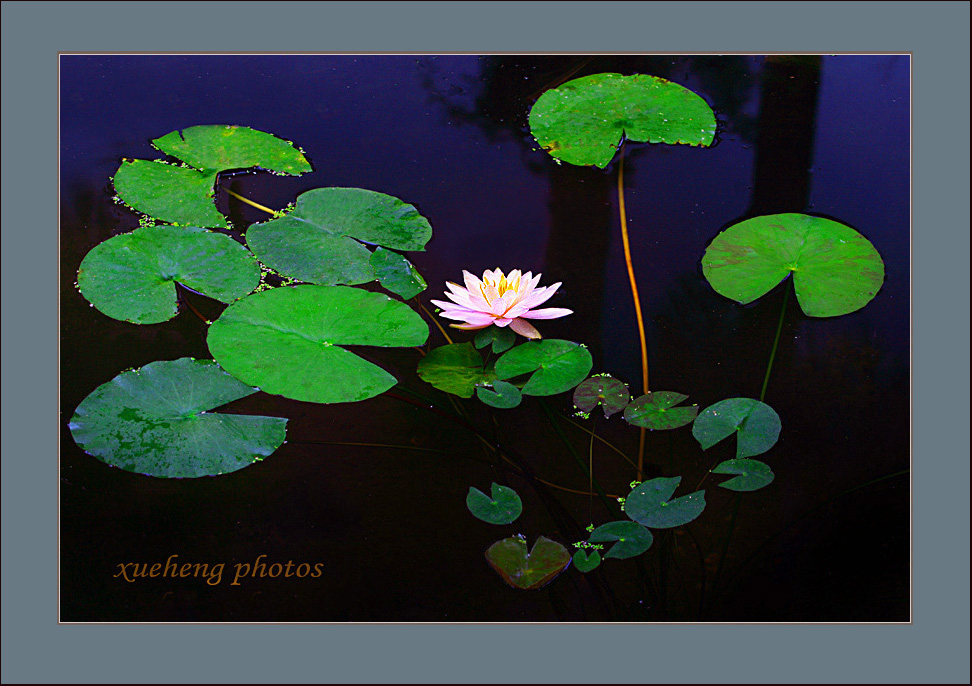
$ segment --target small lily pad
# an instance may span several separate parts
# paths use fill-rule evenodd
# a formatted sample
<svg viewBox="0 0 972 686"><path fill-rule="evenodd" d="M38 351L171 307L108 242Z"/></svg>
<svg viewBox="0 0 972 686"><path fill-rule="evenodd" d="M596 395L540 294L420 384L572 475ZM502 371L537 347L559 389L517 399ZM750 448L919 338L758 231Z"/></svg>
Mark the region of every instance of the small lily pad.
<svg viewBox="0 0 972 686"><path fill-rule="evenodd" d="M471 343L450 344L433 349L419 361L416 370L420 378L440 390L465 398L471 398L477 387L492 382L494 377L491 371L484 370L482 357L476 351Z"/></svg>
<svg viewBox="0 0 972 686"><path fill-rule="evenodd" d="M721 463L711 471L717 474L736 474L736 477L720 483L719 486L733 491L745 492L758 490L772 482L774 478L774 474L768 465L758 460L746 459L732 459Z"/></svg>
<svg viewBox="0 0 972 686"><path fill-rule="evenodd" d="M598 550L593 550L589 553L583 549L578 549L574 554L572 558L574 566L577 570L583 573L589 572L598 567L601 562L601 556Z"/></svg>
<svg viewBox="0 0 972 686"><path fill-rule="evenodd" d="M840 316L862 308L876 296L884 281L884 264L878 252L866 238L850 227L829 219L801 214L787 213L752 218L731 226L717 236L708 247L702 259L703 275L719 294L745 305L767 293L791 274L797 299L805 315L816 317Z"/></svg>
<svg viewBox="0 0 972 686"><path fill-rule="evenodd" d="M594 543L618 541L604 556L605 559L610 558L622 559L636 556L645 552L652 545L653 537L650 531L640 524L632 521L615 521L597 527L588 538L589 542Z"/></svg>
<svg viewBox="0 0 972 686"><path fill-rule="evenodd" d="M481 520L491 524L502 525L511 523L517 519L522 512L522 501L516 492L511 488L494 483L491 486L491 497L474 487L470 487L466 500L467 507L474 516Z"/></svg>
<svg viewBox="0 0 972 686"><path fill-rule="evenodd" d="M671 528L683 525L697 518L705 508L704 490L670 500L681 481L681 477L666 478L660 477L637 485L626 498L624 506L625 512L631 519L647 527L654 528Z"/></svg>
<svg viewBox="0 0 972 686"><path fill-rule="evenodd" d="M383 248L379 246L371 255L369 262L379 283L386 289L407 300L417 295L426 289L427 285L423 277L405 257L394 251Z"/></svg>
<svg viewBox="0 0 972 686"><path fill-rule="evenodd" d="M287 420L283 418L215 413L210 410L257 392L217 367L213 361L182 358L174 361L159 361L122 373L87 396L76 409L69 426L75 441L83 450L110 465L128 471L163 478L187 478L217 475L239 470L271 455L284 441Z"/></svg>
<svg viewBox="0 0 972 686"><path fill-rule="evenodd" d="M481 385L476 388L476 396L485 404L500 409L510 409L518 406L522 400L522 395L519 389L515 386L507 382L498 380L492 380L487 387Z"/></svg>
<svg viewBox="0 0 972 686"><path fill-rule="evenodd" d="M481 349L491 344L493 354L501 354L506 351L514 345L516 340L516 334L508 327L489 326L477 331L474 340L475 349Z"/></svg>
<svg viewBox="0 0 972 686"><path fill-rule="evenodd" d="M572 389L585 378L594 364L589 351L582 345L565 340L551 339L534 340L512 348L497 360L495 367L496 379L507 380L521 375L533 373L521 390L524 395L543 396L552 395Z"/></svg>
<svg viewBox="0 0 972 686"><path fill-rule="evenodd" d="M507 584L513 587L528 590L536 590L548 584L570 564L571 557L567 549L562 545L541 535L528 554L526 539L520 535L495 542L486 552L486 558L491 567L500 575Z"/></svg>
<svg viewBox="0 0 972 686"><path fill-rule="evenodd" d="M753 456L766 452L777 442L781 429L781 423L778 415L770 406L757 400L748 398L731 398L713 404L700 413L693 425L692 433L701 446L703 450L734 434L738 435L736 458L744 458Z"/></svg>
<svg viewBox="0 0 972 686"><path fill-rule="evenodd" d="M597 405L601 405L606 418L624 409L630 401L630 394L626 385L608 374L599 374L589 378L579 384L574 391L573 400L574 405L583 412L591 412Z"/></svg>
<svg viewBox="0 0 972 686"><path fill-rule="evenodd" d="M151 226L113 237L94 247L82 261L78 274L79 290L99 311L115 319L141 324L159 323L174 317L179 310L175 282L181 283L202 294L228 304L252 292L260 283L260 268L254 257L240 244L228 236L193 227Z"/></svg>
<svg viewBox="0 0 972 686"><path fill-rule="evenodd" d="M537 142L554 158L576 165L593 165L604 169L614 156L623 138L640 142L710 146L717 130L714 112L701 97L684 87L659 77L639 74L625 76L614 73L602 73L574 79L543 93L531 109L529 116L530 129Z"/></svg>
<svg viewBox="0 0 972 686"><path fill-rule="evenodd" d="M677 407L673 407L686 399L688 395L667 391L658 391L643 395L629 403L624 411L624 418L628 423L653 430L665 430L678 428L692 422L698 413L697 405Z"/></svg>

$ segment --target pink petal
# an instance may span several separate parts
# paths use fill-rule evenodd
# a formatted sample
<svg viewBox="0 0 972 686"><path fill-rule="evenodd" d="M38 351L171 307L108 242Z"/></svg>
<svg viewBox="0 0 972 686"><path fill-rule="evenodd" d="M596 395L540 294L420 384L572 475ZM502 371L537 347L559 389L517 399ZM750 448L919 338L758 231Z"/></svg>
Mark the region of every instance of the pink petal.
<svg viewBox="0 0 972 686"><path fill-rule="evenodd" d="M457 292L446 292L445 295L456 304L471 310L481 311L481 308L473 301L468 292L464 290L461 290Z"/></svg>
<svg viewBox="0 0 972 686"><path fill-rule="evenodd" d="M516 318L510 324L510 328L517 333L529 339L540 339L541 335L535 327L524 319Z"/></svg>
<svg viewBox="0 0 972 686"><path fill-rule="evenodd" d="M462 330L476 330L486 328L491 324L475 325L470 325L450 324L450 327Z"/></svg>
<svg viewBox="0 0 972 686"><path fill-rule="evenodd" d="M550 319L557 318L569 315L573 313L572 310L561 308L544 308L536 310L531 310L518 316L529 319Z"/></svg>
<svg viewBox="0 0 972 686"><path fill-rule="evenodd" d="M469 291L451 282L447 282L447 286L456 298L451 298L447 292L446 296L458 302L457 298L461 299L466 296L469 300L468 306L472 309L479 311L483 311L488 310L489 306L478 287L475 291Z"/></svg>
<svg viewBox="0 0 972 686"><path fill-rule="evenodd" d="M494 320L494 324L501 327L506 326L514 320L505 317L501 317Z"/></svg>
<svg viewBox="0 0 972 686"><path fill-rule="evenodd" d="M550 286L543 288L537 290L528 297L523 299L519 304L530 309L531 309L545 302L551 297L552 297L561 284L561 282L559 282Z"/></svg>
<svg viewBox="0 0 972 686"><path fill-rule="evenodd" d="M472 294L475 293L480 293L480 291L482 284L476 277L467 271L463 269L463 276L467 291Z"/></svg>

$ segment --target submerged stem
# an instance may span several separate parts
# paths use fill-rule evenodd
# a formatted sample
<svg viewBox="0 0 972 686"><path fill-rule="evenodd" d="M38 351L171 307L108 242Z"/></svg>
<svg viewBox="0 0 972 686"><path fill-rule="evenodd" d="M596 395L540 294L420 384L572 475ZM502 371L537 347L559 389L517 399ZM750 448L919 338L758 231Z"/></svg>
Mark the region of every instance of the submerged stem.
<svg viewBox="0 0 972 686"><path fill-rule="evenodd" d="M420 299L416 298L416 301L420 308L428 317L432 321L449 344L454 344L451 338L432 313L429 312Z"/></svg>
<svg viewBox="0 0 972 686"><path fill-rule="evenodd" d="M774 340L759 398L760 402L764 400L773 364L777 350L790 294L790 284L786 284L784 296Z"/></svg>

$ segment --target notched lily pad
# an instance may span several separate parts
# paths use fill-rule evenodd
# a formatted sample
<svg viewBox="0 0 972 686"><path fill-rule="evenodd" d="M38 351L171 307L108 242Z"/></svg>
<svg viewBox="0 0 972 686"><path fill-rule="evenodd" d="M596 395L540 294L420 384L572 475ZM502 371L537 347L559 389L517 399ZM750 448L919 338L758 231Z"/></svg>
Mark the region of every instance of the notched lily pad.
<svg viewBox="0 0 972 686"><path fill-rule="evenodd" d="M486 552L486 558L491 567L500 575L507 584L515 588L533 590L541 588L549 583L569 565L571 557L567 549L562 545L541 535L528 554L526 539L520 535L495 542Z"/></svg>
<svg viewBox="0 0 972 686"><path fill-rule="evenodd" d="M702 490L670 500L681 481L681 477L666 478L660 477L637 485L626 498L624 506L625 512L632 520L650 528L671 528L683 525L692 521L700 515L705 506L704 491Z"/></svg>
<svg viewBox="0 0 972 686"><path fill-rule="evenodd" d="M247 169L256 167L280 174L297 175L312 171L311 166L302 153L291 143L270 134L247 127L227 125L200 125L172 132L152 141L154 146L163 152L179 159L199 170L213 172L235 169Z"/></svg>
<svg viewBox="0 0 972 686"><path fill-rule="evenodd" d="M578 549L574 554L572 558L573 564L576 569L582 573L586 573L591 571L599 566L601 562L601 556L598 550L593 550L589 553L583 549Z"/></svg>
<svg viewBox="0 0 972 686"><path fill-rule="evenodd" d="M801 214L786 213L756 217L737 223L719 234L708 247L702 259L703 275L719 294L745 305L767 293L792 273L796 298L805 314L815 317L840 316L860 309L873 299L882 286L885 275L883 260L871 243L854 229L833 220Z"/></svg>
<svg viewBox="0 0 972 686"><path fill-rule="evenodd" d="M485 404L500 409L510 409L518 406L522 400L522 395L519 389L514 385L504 381L497 380L493 380L486 386L481 385L476 387L476 396Z"/></svg>
<svg viewBox="0 0 972 686"><path fill-rule="evenodd" d="M587 379L579 384L574 391L573 400L575 407L583 412L589 413L598 405L602 406L605 418L609 417L624 409L630 401L630 393L624 383L608 374L598 374Z"/></svg>
<svg viewBox="0 0 972 686"><path fill-rule="evenodd" d="M75 441L84 450L107 464L129 471L163 478L186 478L216 475L235 471L259 461L272 454L284 441L287 420L283 418L212 413L213 409L257 392L217 367L213 361L183 358L173 361L159 361L122 373L87 396L76 409L69 426Z"/></svg>
<svg viewBox="0 0 972 686"><path fill-rule="evenodd" d="M698 413L697 405L674 407L679 403L685 400L688 396L680 393L665 391L657 391L640 396L625 407L624 418L629 424L653 430L666 430L678 428L692 422Z"/></svg>
<svg viewBox="0 0 972 686"><path fill-rule="evenodd" d="M511 523L517 519L522 512L522 501L516 492L511 488L494 483L491 486L491 497L474 487L470 487L466 500L467 507L474 516L481 520L491 524L502 525Z"/></svg>
<svg viewBox="0 0 972 686"><path fill-rule="evenodd" d="M495 379L492 372L483 368L483 359L470 342L456 344L451 344L433 349L418 362L416 371L423 380L438 389L465 398L470 398L478 386L489 384Z"/></svg>
<svg viewBox="0 0 972 686"><path fill-rule="evenodd" d="M493 325L477 331L474 340L475 349L481 349L487 346L491 345L491 349L494 354L501 354L506 351L514 345L516 338L516 334L508 327L500 327Z"/></svg>
<svg viewBox="0 0 972 686"><path fill-rule="evenodd" d="M605 559L610 558L623 559L633 557L644 553L652 545L653 537L650 531L639 523L632 521L615 521L596 527L587 540L592 543L610 542L617 541L604 556Z"/></svg>
<svg viewBox="0 0 972 686"><path fill-rule="evenodd" d="M612 160L623 138L639 142L708 146L712 143L717 128L714 112L701 97L684 87L659 77L638 74L628 76L612 73L602 73L574 79L542 94L530 111L529 120L530 130L537 141L553 158L577 165L593 165L603 169Z"/></svg>
<svg viewBox="0 0 972 686"><path fill-rule="evenodd" d="M770 406L757 400L748 398L731 398L713 404L700 413L693 425L692 433L704 451L734 433L738 436L736 458L744 458L753 456L766 452L777 442L781 429L781 423L778 415Z"/></svg>
<svg viewBox="0 0 972 686"><path fill-rule="evenodd" d="M427 285L424 279L411 262L397 252L383 248L379 246L370 256L369 262L379 283L387 290L407 300L417 295L426 289Z"/></svg>
<svg viewBox="0 0 972 686"><path fill-rule="evenodd" d="M723 482L718 485L729 490L741 492L755 491L767 485L773 481L774 475L769 466L761 461L749 459L732 459L721 463L711 471L717 474L734 474L738 476Z"/></svg>
<svg viewBox="0 0 972 686"><path fill-rule="evenodd" d="M521 390L523 395L543 396L552 395L572 389L585 378L592 368L593 362L589 351L582 345L565 340L553 339L534 340L512 348L497 360L495 367L496 379L507 380L526 374L532 374Z"/></svg>
<svg viewBox="0 0 972 686"><path fill-rule="evenodd" d="M355 402L379 395L398 383L393 375L341 346L411 347L423 344L428 336L428 325L408 306L385 295L343 286L302 286L277 288L252 294L228 307L210 327L207 340L210 351L222 367L241 380L267 392L297 400L321 403Z"/></svg>
<svg viewBox="0 0 972 686"><path fill-rule="evenodd" d="M115 319L141 324L159 323L174 317L179 310L175 282L180 283L202 294L228 304L254 290L260 283L260 265L245 248L228 236L193 227L152 226L115 236L94 247L82 261L78 274L79 290L99 311Z"/></svg>

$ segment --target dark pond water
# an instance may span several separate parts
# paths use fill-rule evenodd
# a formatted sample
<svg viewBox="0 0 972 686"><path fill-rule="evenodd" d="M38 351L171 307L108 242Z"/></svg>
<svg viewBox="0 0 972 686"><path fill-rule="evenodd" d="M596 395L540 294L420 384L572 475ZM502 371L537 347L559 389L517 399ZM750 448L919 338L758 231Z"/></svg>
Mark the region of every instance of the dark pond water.
<svg viewBox="0 0 972 686"><path fill-rule="evenodd" d="M815 58L604 56L65 56L61 58L61 619L67 621L907 621L909 612L909 59L896 56L843 56ZM606 71L661 75L700 93L720 116L719 144L710 149L633 145L625 157L626 199L634 260L645 310L653 389L682 391L701 407L734 396L758 397L782 304L783 286L745 308L718 296L703 278L699 264L706 246L722 228L750 215L803 211L831 217L860 230L882 254L887 282L868 307L837 319L809 319L790 301L766 398L783 420L781 439L763 458L777 474L772 486L742 497L737 511L730 493L706 481L707 510L695 522L657 540L639 560L608 561L589 576L570 569L541 591L511 590L487 565L482 553L495 540L518 533L571 543L584 537L583 527L620 518L589 497L531 484L508 471L470 432L443 416L388 395L353 405L318 406L259 393L226 407L227 411L289 417L288 443L262 463L215 479L161 480L110 468L76 447L66 423L84 396L125 369L186 356L209 358L203 324L187 310L168 323L141 327L112 320L90 307L73 286L80 261L99 241L138 227L136 215L112 202L109 180L123 157L155 159L149 140L194 124L243 124L294 141L308 153L315 172L296 178L259 173L222 178L221 186L278 209L304 191L323 186L361 187L388 193L417 206L434 227L427 252L409 255L431 286L421 299L440 298L445 281L492 268L533 270L564 284L550 305L574 309L571 317L541 323L545 335L589 344L595 368L639 386L638 336L621 248L613 166L604 171L557 165L529 137L525 115L540 92L569 78ZM465 402L474 423L509 446L545 481L583 491L588 481L570 450L587 459L590 438L566 421L572 410L569 393L493 415L474 400ZM696 484L716 460L733 457L728 444L702 452L686 429L648 434L647 476L681 475L685 484ZM471 517L464 504L469 486L487 489L492 481L512 486L523 496L524 514L515 524L497 528ZM115 576L119 564L164 562L174 554L179 561L227 565L218 585L199 578L125 580ZM260 558L264 563L323 564L321 578L253 578L231 585L233 566ZM594 474L609 494L626 494L634 470L607 447L594 445ZM411 392L446 401L415 375L416 350L373 354ZM638 454L638 431L616 418L596 422L595 431L630 456ZM218 206L240 227L266 217L219 191ZM214 319L222 306L198 297L194 304ZM348 446L333 443L375 443L398 447ZM735 511L730 544L718 564Z"/></svg>

